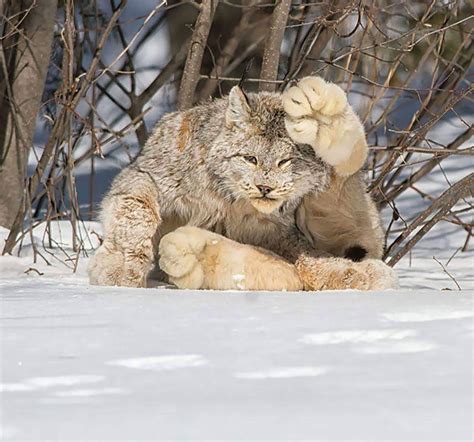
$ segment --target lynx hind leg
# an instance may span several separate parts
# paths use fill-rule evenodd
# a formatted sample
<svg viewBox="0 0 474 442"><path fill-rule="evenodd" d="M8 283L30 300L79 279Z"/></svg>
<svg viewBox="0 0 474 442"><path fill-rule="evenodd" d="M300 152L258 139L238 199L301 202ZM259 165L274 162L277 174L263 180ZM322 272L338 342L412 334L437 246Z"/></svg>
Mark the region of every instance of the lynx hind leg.
<svg viewBox="0 0 474 442"><path fill-rule="evenodd" d="M380 260L370 259L360 262L355 262L342 258L318 258L304 257L299 259L295 265L302 280L306 290L343 290L347 289L368 290L377 290L394 289L398 288L398 280L394 271Z"/></svg>
<svg viewBox="0 0 474 442"><path fill-rule="evenodd" d="M286 128L291 138L298 143L311 145L322 159L329 164L335 167L336 172L342 175L350 175L361 168L367 156L367 146L363 127L355 113L348 104L346 95L340 87L319 77L306 77L299 81L297 85L290 88L283 93L282 100L287 117L285 121Z"/></svg>
<svg viewBox="0 0 474 442"><path fill-rule="evenodd" d="M366 190L366 185L361 172L346 178L333 174L329 187L323 192L307 194L298 209L296 217L297 225L313 243L318 250L323 250L337 257L344 257L354 261L358 261L369 258L382 259L384 244L384 233L382 228L380 215L375 204Z"/></svg>
<svg viewBox="0 0 474 442"><path fill-rule="evenodd" d="M302 284L293 265L271 253L255 247L238 243L215 233L191 226L185 226L162 237L159 248L160 258L159 264L161 269L169 275L170 281L180 288L191 289L239 290L302 290Z"/></svg>
<svg viewBox="0 0 474 442"><path fill-rule="evenodd" d="M153 266L155 237L160 221L159 212L154 193L146 195L119 195L107 197L103 209L103 223L105 231L105 238L103 243L96 252L90 263L88 271L91 284L104 285L112 285L136 287L146 287L146 276Z"/></svg>

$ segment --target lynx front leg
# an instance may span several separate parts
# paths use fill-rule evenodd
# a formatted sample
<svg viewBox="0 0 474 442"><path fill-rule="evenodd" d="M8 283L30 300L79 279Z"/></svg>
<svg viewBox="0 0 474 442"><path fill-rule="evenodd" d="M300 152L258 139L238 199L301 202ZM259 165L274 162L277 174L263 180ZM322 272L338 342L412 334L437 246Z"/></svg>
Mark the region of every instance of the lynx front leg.
<svg viewBox="0 0 474 442"><path fill-rule="evenodd" d="M368 150L363 127L358 118L348 103L346 95L340 87L332 83L328 83L319 77L305 77L295 86L290 88L283 93L282 100L287 117L285 123L288 133L293 140L298 143L311 145L323 160L334 167L336 172L340 175L346 176L351 175L362 167L366 159Z"/></svg>
<svg viewBox="0 0 474 442"><path fill-rule="evenodd" d="M150 186L146 186L143 192L126 195L121 194L108 196L103 207L103 222L105 230L105 237L104 241L91 260L88 270L91 284L100 285L114 285L136 287L146 287L146 277L152 266L154 258L154 240L160 221L159 209L156 200L156 190Z"/></svg>
<svg viewBox="0 0 474 442"><path fill-rule="evenodd" d="M186 226L178 229L164 236L160 242L159 249L160 258L159 262L160 268L168 274L171 281L180 288L191 289L243 290L284 290L293 291L302 289L302 284L293 265L281 258L266 250L238 243L222 236L196 227Z"/></svg>

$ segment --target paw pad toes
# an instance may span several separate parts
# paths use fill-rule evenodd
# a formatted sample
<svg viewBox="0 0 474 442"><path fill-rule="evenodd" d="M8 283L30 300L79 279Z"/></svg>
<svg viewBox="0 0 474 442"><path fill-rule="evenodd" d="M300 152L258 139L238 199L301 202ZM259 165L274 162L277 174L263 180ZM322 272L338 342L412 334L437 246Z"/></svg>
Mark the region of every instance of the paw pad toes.
<svg viewBox="0 0 474 442"><path fill-rule="evenodd" d="M162 270L170 276L177 278L183 277L185 275L191 272L199 263L194 255L182 255L178 254L174 255L170 254L165 254L160 257L159 262L159 266L161 270Z"/></svg>
<svg viewBox="0 0 474 442"><path fill-rule="evenodd" d="M306 96L300 89L297 85L284 92L282 99L283 106L286 113L290 116L294 118L299 118L308 115L312 113L311 107Z"/></svg>
<svg viewBox="0 0 474 442"><path fill-rule="evenodd" d="M312 145L315 141L317 136L318 128L318 124L316 120L310 119L288 120L288 118L285 122L285 126L290 136L295 142L303 144L308 144Z"/></svg>
<svg viewBox="0 0 474 442"><path fill-rule="evenodd" d="M204 272L201 265L196 265L190 272L180 277L176 277L170 276L169 280L179 288L184 289L199 289L203 287L204 281Z"/></svg>
<svg viewBox="0 0 474 442"><path fill-rule="evenodd" d="M311 106L312 112L317 112L321 110L327 101L327 95L326 91L327 87L327 83L323 79L319 77L307 77L302 79L298 85L307 98Z"/></svg>
<svg viewBox="0 0 474 442"><path fill-rule="evenodd" d="M326 101L324 105L320 111L323 115L332 116L339 114L343 112L347 104L347 97L344 91L340 87L335 84L328 84L326 91Z"/></svg>
<svg viewBox="0 0 474 442"><path fill-rule="evenodd" d="M178 233L170 233L162 238L159 247L159 252L160 256L159 263L160 268L169 275L178 278L192 271L193 269L198 263L197 259L193 251L186 242L184 237Z"/></svg>

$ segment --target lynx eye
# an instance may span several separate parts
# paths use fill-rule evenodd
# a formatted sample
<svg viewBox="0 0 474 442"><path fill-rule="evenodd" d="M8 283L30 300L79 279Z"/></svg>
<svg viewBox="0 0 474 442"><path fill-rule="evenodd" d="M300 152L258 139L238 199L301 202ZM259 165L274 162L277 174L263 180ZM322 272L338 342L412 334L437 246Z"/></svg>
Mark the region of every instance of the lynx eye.
<svg viewBox="0 0 474 442"><path fill-rule="evenodd" d="M244 160L252 164L257 165L258 162L256 157L254 156L243 156Z"/></svg>
<svg viewBox="0 0 474 442"><path fill-rule="evenodd" d="M289 163L290 161L291 163L292 158L286 158L288 159L284 159L278 162L278 167L281 167Z"/></svg>

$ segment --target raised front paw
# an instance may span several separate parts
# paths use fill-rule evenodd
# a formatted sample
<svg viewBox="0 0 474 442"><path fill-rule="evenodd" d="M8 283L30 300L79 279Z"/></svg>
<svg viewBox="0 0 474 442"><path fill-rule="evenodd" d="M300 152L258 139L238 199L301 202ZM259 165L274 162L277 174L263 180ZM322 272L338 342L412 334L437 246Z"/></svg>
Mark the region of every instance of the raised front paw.
<svg viewBox="0 0 474 442"><path fill-rule="evenodd" d="M360 262L355 262L342 258L319 258L303 257L297 261L296 266L299 276L302 280L306 290L342 290L346 289L369 290L376 290L393 289L398 288L398 280L394 271L380 260L370 259Z"/></svg>
<svg viewBox="0 0 474 442"><path fill-rule="evenodd" d="M195 289L203 288L204 280L204 270L200 260L202 254L209 238L206 231L192 226L185 226L165 235L161 240L159 246L159 266L169 277L170 282L174 283L178 288Z"/></svg>
<svg viewBox="0 0 474 442"><path fill-rule="evenodd" d="M299 81L296 86L291 87L284 92L282 97L284 109L288 116L294 119L300 119L304 117L313 117L324 116L331 117L343 112L347 104L347 97L343 90L335 84L327 82L320 77L306 77Z"/></svg>
<svg viewBox="0 0 474 442"><path fill-rule="evenodd" d="M348 104L345 92L335 84L327 82L319 77L306 77L299 81L297 85L290 88L283 93L282 100L283 106L286 113L285 125L288 133L293 140L298 143L311 145L319 156L330 165L337 166L349 160L356 144L365 141L365 137L362 126L358 119Z"/></svg>

